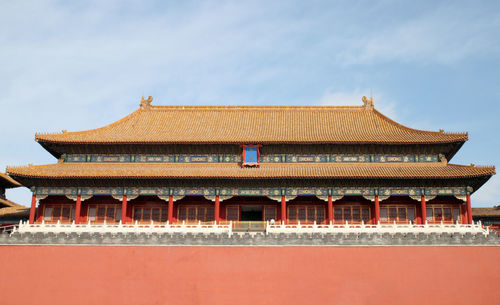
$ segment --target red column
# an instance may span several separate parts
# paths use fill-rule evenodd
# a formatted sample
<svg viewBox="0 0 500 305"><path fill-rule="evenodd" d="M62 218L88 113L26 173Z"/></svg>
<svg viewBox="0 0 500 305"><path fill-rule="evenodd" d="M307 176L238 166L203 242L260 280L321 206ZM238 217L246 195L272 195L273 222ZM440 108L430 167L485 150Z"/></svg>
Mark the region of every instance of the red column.
<svg viewBox="0 0 500 305"><path fill-rule="evenodd" d="M173 196L171 195L169 196L168 209L168 218L169 224L172 224L173 222Z"/></svg>
<svg viewBox="0 0 500 305"><path fill-rule="evenodd" d="M220 219L220 200L219 195L216 195L215 198L215 212L214 210L215 215L214 215L216 223L218 224Z"/></svg>
<svg viewBox="0 0 500 305"><path fill-rule="evenodd" d="M418 206L416 209L416 220L415 224L420 224L424 223L422 221L421 209L418 209Z"/></svg>
<svg viewBox="0 0 500 305"><path fill-rule="evenodd" d="M287 224L286 209L286 198L283 194L281 197L281 221Z"/></svg>
<svg viewBox="0 0 500 305"><path fill-rule="evenodd" d="M426 220L426 200L424 195L422 195L421 198L421 214L422 220L421 224L425 224Z"/></svg>
<svg viewBox="0 0 500 305"><path fill-rule="evenodd" d="M127 195L123 195L122 201L122 205L121 218L123 224L127 223L128 219L127 218Z"/></svg>
<svg viewBox="0 0 500 305"><path fill-rule="evenodd" d="M333 202L331 194L329 197L328 195L328 216L329 222L333 223Z"/></svg>
<svg viewBox="0 0 500 305"><path fill-rule="evenodd" d="M461 216L462 225L463 224L467 224L468 219L467 216L467 209L466 204L460 204Z"/></svg>
<svg viewBox="0 0 500 305"><path fill-rule="evenodd" d="M77 195L76 203L75 214L75 224L79 224L80 223L81 207L81 195Z"/></svg>
<svg viewBox="0 0 500 305"><path fill-rule="evenodd" d="M375 195L375 224L379 224L378 223L380 220L380 211L379 196L377 195Z"/></svg>
<svg viewBox="0 0 500 305"><path fill-rule="evenodd" d="M32 196L31 208L30 211L29 223L32 224L33 224L35 219L36 201L36 196L34 193Z"/></svg>
<svg viewBox="0 0 500 305"><path fill-rule="evenodd" d="M473 218L472 220L472 215L471 200L470 195L466 195L467 207L467 218L468 224L472 224Z"/></svg>

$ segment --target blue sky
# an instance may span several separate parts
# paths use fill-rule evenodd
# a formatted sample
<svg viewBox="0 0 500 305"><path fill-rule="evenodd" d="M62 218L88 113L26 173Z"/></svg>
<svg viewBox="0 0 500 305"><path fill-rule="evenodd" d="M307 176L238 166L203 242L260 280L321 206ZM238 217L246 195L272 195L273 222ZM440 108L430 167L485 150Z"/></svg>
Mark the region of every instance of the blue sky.
<svg viewBox="0 0 500 305"><path fill-rule="evenodd" d="M468 131L470 139L453 159L452 163L487 165L499 165L500 61L500 2L495 1L0 1L0 117L0 168L4 171L6 165L40 164L55 163L55 159L33 140L35 132L75 131L99 127L119 119L137 108L142 95L153 95L155 105L237 105L361 105L361 95L373 95L376 108L392 118L410 127L429 130ZM473 196L473 206L488 206L500 204L500 180L496 175ZM25 204L29 203L30 193L19 189L6 192L9 199Z"/></svg>

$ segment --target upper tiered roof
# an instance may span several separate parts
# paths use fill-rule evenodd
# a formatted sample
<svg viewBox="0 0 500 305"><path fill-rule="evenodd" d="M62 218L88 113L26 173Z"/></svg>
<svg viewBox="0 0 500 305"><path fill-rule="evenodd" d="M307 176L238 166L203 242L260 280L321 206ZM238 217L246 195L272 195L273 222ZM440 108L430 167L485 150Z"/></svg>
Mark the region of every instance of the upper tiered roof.
<svg viewBox="0 0 500 305"><path fill-rule="evenodd" d="M236 144L253 143L342 143L419 144L465 142L468 138L467 133L452 133L425 131L408 128L390 119L373 108L373 104L365 100L365 106L153 106L148 103L142 103L140 108L122 119L104 127L87 131L37 134L35 139L39 142L69 144L114 144L129 143L162 144L198 143L232 143Z"/></svg>

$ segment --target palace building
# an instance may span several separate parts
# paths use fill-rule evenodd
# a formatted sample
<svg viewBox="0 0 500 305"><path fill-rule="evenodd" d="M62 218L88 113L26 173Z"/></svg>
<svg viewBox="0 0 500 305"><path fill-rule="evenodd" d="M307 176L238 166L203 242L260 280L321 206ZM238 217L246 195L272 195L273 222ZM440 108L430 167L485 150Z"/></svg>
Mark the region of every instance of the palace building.
<svg viewBox="0 0 500 305"><path fill-rule="evenodd" d="M211 222L240 224L272 222L290 224L298 223L335 224L351 223L394 224L453 223L468 224L472 223L471 196L496 172L494 167L451 164L451 160L468 138L468 134L416 130L402 125L385 116L374 108L373 100L363 97L363 106L154 106L151 97L141 100L140 108L122 119L104 127L86 131L36 134L36 141L58 160L54 164L7 167L8 174L33 192L30 223L145 223Z"/></svg>

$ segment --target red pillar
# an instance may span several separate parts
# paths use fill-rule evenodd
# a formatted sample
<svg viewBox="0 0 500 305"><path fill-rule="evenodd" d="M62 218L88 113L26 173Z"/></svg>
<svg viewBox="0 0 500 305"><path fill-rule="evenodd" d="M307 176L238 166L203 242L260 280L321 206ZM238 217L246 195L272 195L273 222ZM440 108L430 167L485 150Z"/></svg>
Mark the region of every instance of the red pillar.
<svg viewBox="0 0 500 305"><path fill-rule="evenodd" d="M333 202L332 197L330 194L328 197L328 216L329 222L333 223Z"/></svg>
<svg viewBox="0 0 500 305"><path fill-rule="evenodd" d="M75 224L79 224L80 223L81 207L81 195L77 195L76 203L75 214Z"/></svg>
<svg viewBox="0 0 500 305"><path fill-rule="evenodd" d="M415 224L422 224L423 222L422 220L421 209L418 209L418 205L416 208L416 220Z"/></svg>
<svg viewBox="0 0 500 305"><path fill-rule="evenodd" d="M34 193L32 196L31 208L30 211L29 223L32 224L33 224L35 219L36 201L36 196Z"/></svg>
<svg viewBox="0 0 500 305"><path fill-rule="evenodd" d="M467 224L468 219L467 216L467 209L466 204L460 204L461 216L462 225L463 224Z"/></svg>
<svg viewBox="0 0 500 305"><path fill-rule="evenodd" d="M168 220L169 224L172 224L173 222L173 196L171 195L169 196L168 209Z"/></svg>
<svg viewBox="0 0 500 305"><path fill-rule="evenodd" d="M420 224L425 224L426 220L426 200L424 195L422 195L421 198L421 211L422 223Z"/></svg>
<svg viewBox="0 0 500 305"><path fill-rule="evenodd" d="M379 196L377 195L375 195L375 224L379 224L378 223L380 220L380 211Z"/></svg>
<svg viewBox="0 0 500 305"><path fill-rule="evenodd" d="M281 197L281 220L283 224L283 221L286 225L287 224L286 209L286 198L283 194Z"/></svg>
<svg viewBox="0 0 500 305"><path fill-rule="evenodd" d="M122 202L121 219L123 224L127 223L128 222L127 215L127 195L123 195Z"/></svg>
<svg viewBox="0 0 500 305"><path fill-rule="evenodd" d="M214 210L215 215L214 215L216 223L218 224L220 219L220 200L219 195L216 195L215 198L215 212Z"/></svg>
<svg viewBox="0 0 500 305"><path fill-rule="evenodd" d="M468 224L472 224L473 218L472 220L472 215L471 200L470 195L466 195L467 209L467 218Z"/></svg>

